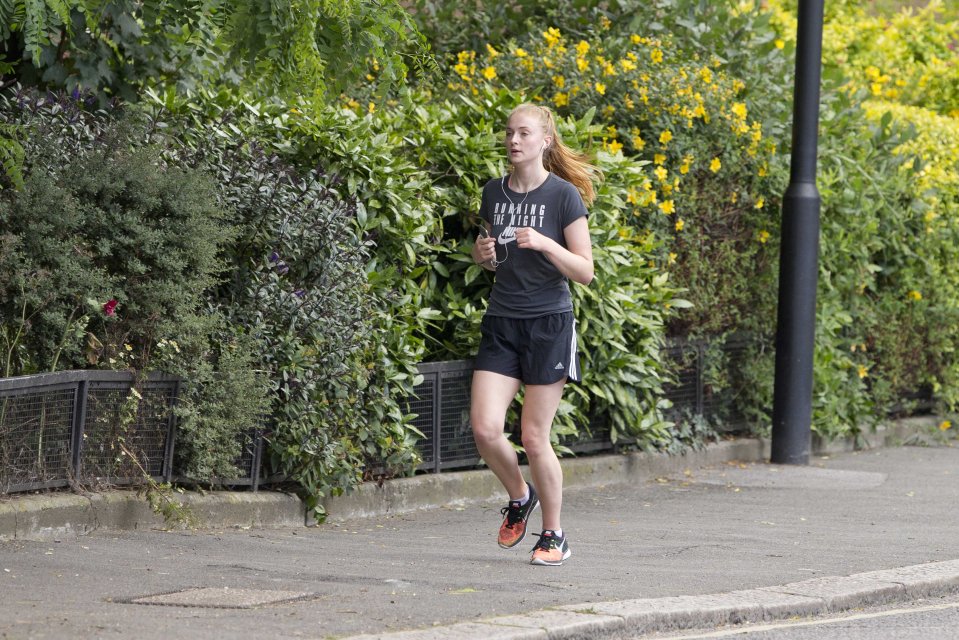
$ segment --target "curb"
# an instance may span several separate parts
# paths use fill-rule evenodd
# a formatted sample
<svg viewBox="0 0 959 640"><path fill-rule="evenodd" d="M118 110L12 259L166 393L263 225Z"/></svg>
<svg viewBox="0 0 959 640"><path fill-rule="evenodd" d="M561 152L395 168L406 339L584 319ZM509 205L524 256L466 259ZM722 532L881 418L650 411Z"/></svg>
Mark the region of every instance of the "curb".
<svg viewBox="0 0 959 640"><path fill-rule="evenodd" d="M350 636L341 640L618 640L635 639L638 635L682 629L703 628L780 620L796 616L811 616L840 612L854 608L959 592L959 559L856 574L843 577L823 577L777 586L713 594L578 604L544 609L524 614L498 617L472 622L392 633Z"/></svg>
<svg viewBox="0 0 959 640"><path fill-rule="evenodd" d="M134 491L112 491L87 495L65 494L47 494L19 496L12 500L0 503L0 541L21 540L49 540L86 535L98 530L129 531L170 528L161 516L153 511L148 502ZM179 496L181 505L186 506L199 520L202 528L265 527L289 526L302 527L305 522L305 505L296 495L276 492L220 492L203 494L187 492Z"/></svg>
<svg viewBox="0 0 959 640"><path fill-rule="evenodd" d="M170 528L161 516L153 512L146 500L133 490L112 490L93 494L53 493L5 496L0 502L0 540L48 540L68 536L81 536L97 530L131 531ZM397 514L441 506L455 506L500 500L503 490L488 469L448 473L426 474L387 481L381 485L366 483L347 494L323 500L330 522ZM675 455L645 452L600 455L561 459L565 485L570 488L645 481L691 469L732 462L761 462L769 459L770 442L753 437L712 443L699 450L690 450ZM203 529L310 526L314 522L307 516L305 504L296 495L274 491L244 492L188 492L179 493L181 504L189 507ZM937 418L913 418L878 427L874 432L827 443L816 438L812 441L812 454L823 455L895 445L928 432L937 422Z"/></svg>

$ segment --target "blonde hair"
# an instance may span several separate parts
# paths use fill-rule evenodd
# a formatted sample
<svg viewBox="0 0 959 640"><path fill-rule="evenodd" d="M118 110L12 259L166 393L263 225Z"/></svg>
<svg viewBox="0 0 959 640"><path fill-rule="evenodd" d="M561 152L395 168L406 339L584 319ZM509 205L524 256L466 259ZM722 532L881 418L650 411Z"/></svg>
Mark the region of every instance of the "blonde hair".
<svg viewBox="0 0 959 640"><path fill-rule="evenodd" d="M576 187L586 205L591 205L595 199L594 182L600 182L604 178L601 170L590 162L589 156L585 153L573 150L562 142L552 112L548 107L530 103L523 103L512 109L509 118L520 112L529 112L535 114L543 125L545 135L551 137L552 142L543 152L543 164L547 170L568 181Z"/></svg>

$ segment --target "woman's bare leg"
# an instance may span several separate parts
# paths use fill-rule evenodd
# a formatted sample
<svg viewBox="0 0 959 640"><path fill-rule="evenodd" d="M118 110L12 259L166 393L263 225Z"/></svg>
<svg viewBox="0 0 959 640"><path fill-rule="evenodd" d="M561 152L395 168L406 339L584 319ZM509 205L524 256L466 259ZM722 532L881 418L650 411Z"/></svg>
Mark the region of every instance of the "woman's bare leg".
<svg viewBox="0 0 959 640"><path fill-rule="evenodd" d="M528 459L533 483L539 497L543 521L543 529L556 530L561 529L560 518L562 503L563 475L561 466L550 442L550 434L553 420L560 403L566 380L549 385L526 385L522 414L522 443Z"/></svg>
<svg viewBox="0 0 959 640"><path fill-rule="evenodd" d="M517 455L504 432L506 414L520 387L519 380L488 371L478 370L473 373L471 397L471 423L474 437L478 450L484 461L503 485L512 500L520 500L526 493L527 487L519 467Z"/></svg>

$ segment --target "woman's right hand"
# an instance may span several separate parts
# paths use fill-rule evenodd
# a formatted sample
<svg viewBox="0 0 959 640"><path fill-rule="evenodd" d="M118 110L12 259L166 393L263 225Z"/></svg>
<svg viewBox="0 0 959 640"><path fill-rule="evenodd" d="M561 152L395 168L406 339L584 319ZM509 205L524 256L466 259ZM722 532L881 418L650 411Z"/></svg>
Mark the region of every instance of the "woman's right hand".
<svg viewBox="0 0 959 640"><path fill-rule="evenodd" d="M474 258L477 263L484 264L490 263L495 259L496 255L495 246L496 242L495 238L485 235L478 237L474 246Z"/></svg>

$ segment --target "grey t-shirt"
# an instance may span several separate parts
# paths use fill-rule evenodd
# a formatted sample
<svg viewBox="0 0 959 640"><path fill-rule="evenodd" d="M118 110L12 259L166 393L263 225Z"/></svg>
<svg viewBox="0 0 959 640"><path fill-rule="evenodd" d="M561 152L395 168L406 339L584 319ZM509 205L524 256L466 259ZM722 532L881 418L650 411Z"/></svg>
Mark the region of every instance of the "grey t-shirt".
<svg viewBox="0 0 959 640"><path fill-rule="evenodd" d="M527 194L511 191L508 178L496 178L489 181L483 189L480 216L492 226L492 235L497 241L496 248L498 264L487 315L514 318L533 318L572 310L572 302L567 278L539 251L518 248L515 239L516 228L530 227L566 247L564 229L575 220L588 215L584 202L576 187L569 182L551 173L541 185Z"/></svg>

